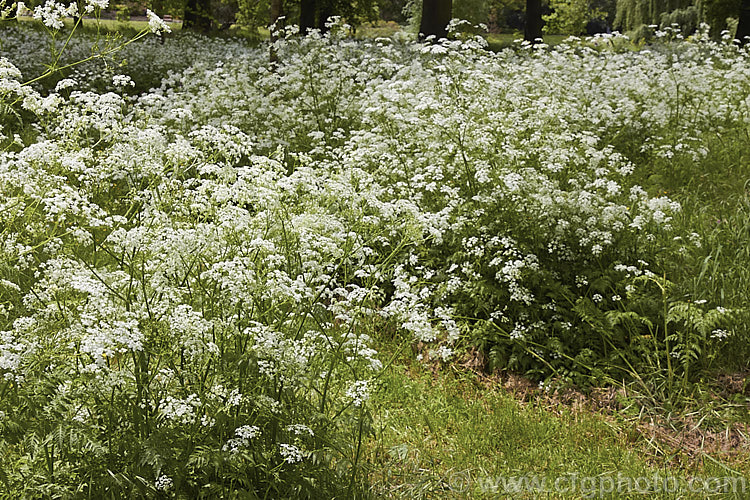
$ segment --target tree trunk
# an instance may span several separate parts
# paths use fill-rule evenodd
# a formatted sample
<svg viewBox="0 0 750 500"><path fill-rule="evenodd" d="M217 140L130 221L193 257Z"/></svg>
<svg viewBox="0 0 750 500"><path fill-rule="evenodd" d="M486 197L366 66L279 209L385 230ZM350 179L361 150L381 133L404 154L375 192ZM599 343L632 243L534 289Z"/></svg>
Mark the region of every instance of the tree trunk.
<svg viewBox="0 0 750 500"><path fill-rule="evenodd" d="M423 0L422 10L422 14L419 32L420 41L432 35L437 39L443 38L447 38L447 27L451 20L452 16L452 0Z"/></svg>
<svg viewBox="0 0 750 500"><path fill-rule="evenodd" d="M300 0L300 19L299 24L300 32L303 36L307 31L315 27L316 10L316 0Z"/></svg>
<svg viewBox="0 0 750 500"><path fill-rule="evenodd" d="M270 62L275 64L278 60L278 56L274 47L274 42L276 42L278 38L276 31L282 27L277 24L283 13L283 0L271 0L270 9L270 23L271 27L270 36Z"/></svg>
<svg viewBox="0 0 750 500"><path fill-rule="evenodd" d="M332 1L330 0L321 0L320 4L320 8L318 16L317 28L322 32L320 33L325 33L329 30L325 25L326 25L328 18L335 14L333 10Z"/></svg>
<svg viewBox="0 0 750 500"><path fill-rule="evenodd" d="M524 40L528 41L532 43L537 43L536 40L542 38L542 28L543 24L542 17L542 4L541 0L526 0L526 14L524 34Z"/></svg>
<svg viewBox="0 0 750 500"><path fill-rule="evenodd" d="M736 34L735 38L740 40L740 44L744 45L748 43L748 39L746 37L750 36L750 0L742 0Z"/></svg>
<svg viewBox="0 0 750 500"><path fill-rule="evenodd" d="M80 22L82 25L83 15L83 10L84 6L83 6L81 1L76 1L77 9L77 15L72 16L73 24L74 29Z"/></svg>
<svg viewBox="0 0 750 500"><path fill-rule="evenodd" d="M211 30L210 0L187 0L184 16L183 24L183 28L192 29L202 32L207 32Z"/></svg>

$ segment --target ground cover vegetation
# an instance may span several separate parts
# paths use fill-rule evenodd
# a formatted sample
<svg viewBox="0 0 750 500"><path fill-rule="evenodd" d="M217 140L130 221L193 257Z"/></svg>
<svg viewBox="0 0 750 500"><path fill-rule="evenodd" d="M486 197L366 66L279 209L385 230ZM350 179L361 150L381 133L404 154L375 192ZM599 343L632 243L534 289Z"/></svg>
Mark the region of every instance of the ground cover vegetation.
<svg viewBox="0 0 750 500"><path fill-rule="evenodd" d="M382 378L387 389L373 394L373 435L365 449L368 483L376 498L439 498L462 499L533 498L687 498L744 498L742 485L750 469L746 449L728 449L724 428L715 432L674 430L637 416L638 408L623 388L600 388L587 395L573 390L547 392L526 379L512 374L478 375L467 368L467 361L441 370L415 361L408 350ZM655 476L673 487L606 487L609 478L647 478L650 483ZM618 406L617 412L602 411L613 405ZM577 476L577 487L568 487ZM728 486L736 480L737 488ZM388 353L388 345L380 345Z"/></svg>
<svg viewBox="0 0 750 500"><path fill-rule="evenodd" d="M294 25L277 33L272 50L233 38L207 38L190 33L158 39L135 35L135 42L91 33L74 36L57 24L65 10L49 4L38 13L46 28L4 26L0 56L0 165L2 256L0 260L0 479L7 497L348 497L365 495L373 475L366 472L367 438L384 421L373 413L373 393L387 390L391 364L403 353L378 346L405 337L416 361L448 366L470 348L482 352L483 369L519 372L544 388L619 385L637 389L641 410L675 412L692 400L708 408L715 403L706 384L717 372L747 369L750 213L747 192L750 59L747 49L702 31L685 41L675 29L654 30L654 43L639 50L618 34L488 52L484 38L470 35L424 45L400 38L353 39L347 26L334 20L326 33L300 37ZM723 408L736 420L748 419L744 385ZM150 29L163 32L167 25L150 14ZM627 457L631 471L646 467Z"/></svg>

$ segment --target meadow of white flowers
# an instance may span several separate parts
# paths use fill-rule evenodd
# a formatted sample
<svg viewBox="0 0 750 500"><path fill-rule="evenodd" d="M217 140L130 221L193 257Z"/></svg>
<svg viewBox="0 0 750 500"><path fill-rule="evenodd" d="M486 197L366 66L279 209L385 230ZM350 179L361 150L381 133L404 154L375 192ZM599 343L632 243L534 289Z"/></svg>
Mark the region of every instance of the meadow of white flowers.
<svg viewBox="0 0 750 500"><path fill-rule="evenodd" d="M732 334L732 304L681 302L664 312L672 271L682 255L701 247L701 235L675 228L681 204L640 184L678 157L698 165L708 154L705 137L746 133L750 120L750 59L748 52L698 36L677 46L666 43L636 52L618 36L545 48L516 47L492 54L478 37L429 45L386 39L356 41L337 34L301 38L289 30L277 43L278 64L268 64L268 47L253 48L240 41L184 35L164 40L145 39L113 54L28 85L43 70L41 54L50 43L39 31L7 26L0 49L0 419L0 479L11 496L99 497L124 495L213 497L230 492L272 497L329 495L359 487L358 462L361 443L369 431L367 402L385 362L373 347L377 335L407 335L425 346L420 358L449 361L458 347L477 342L496 366L543 377L573 373L599 377L617 355L692 368L700 353L717 352ZM67 43L65 61L81 60L91 54L93 39L80 36ZM669 334L681 311L706 318L692 333Z"/></svg>

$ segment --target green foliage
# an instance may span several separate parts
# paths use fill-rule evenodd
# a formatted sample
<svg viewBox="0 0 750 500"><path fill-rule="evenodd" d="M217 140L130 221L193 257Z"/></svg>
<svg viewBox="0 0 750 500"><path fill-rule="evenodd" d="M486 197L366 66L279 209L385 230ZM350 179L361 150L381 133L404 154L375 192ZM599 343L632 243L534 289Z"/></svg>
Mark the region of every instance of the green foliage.
<svg viewBox="0 0 750 500"><path fill-rule="evenodd" d="M523 26L523 21L525 14L525 0L493 0L489 6L489 24L491 29L504 31L509 30L522 30Z"/></svg>
<svg viewBox="0 0 750 500"><path fill-rule="evenodd" d="M249 28L253 32L257 32L257 28L267 26L270 21L270 4L269 0L238 0L238 10L236 18L237 24L245 28Z"/></svg>
<svg viewBox="0 0 750 500"><path fill-rule="evenodd" d="M377 0L377 4L379 16L382 20L389 21L393 21L402 24L406 21L403 11L406 2L403 0Z"/></svg>
<svg viewBox="0 0 750 500"><path fill-rule="evenodd" d="M466 20L473 24L486 23L488 22L489 12L491 2L488 0L453 0L453 4L452 17L457 19Z"/></svg>
<svg viewBox="0 0 750 500"><path fill-rule="evenodd" d="M358 26L366 22L375 22L378 18L378 4L377 0L339 0L333 3L332 12L336 15L341 17L349 24L353 26Z"/></svg>
<svg viewBox="0 0 750 500"><path fill-rule="evenodd" d="M701 17L700 16L699 8L695 6L690 6L683 9L677 9L668 13L666 12L661 14L659 23L662 28L668 27L679 28L682 34L686 36L692 34L698 29Z"/></svg>
<svg viewBox="0 0 750 500"><path fill-rule="evenodd" d="M414 33L418 32L421 20L422 10L422 4L421 0L406 0L402 12L407 21L409 31Z"/></svg>
<svg viewBox="0 0 750 500"><path fill-rule="evenodd" d="M329 10L325 11L330 15L342 17L349 25L356 27L367 22L375 22L378 18L378 0L330 0L327 6ZM270 0L238 0L237 24L252 31L269 25L270 19ZM299 1L285 1L283 5L283 14L286 20L286 24L299 24ZM320 8L323 2L319 1L317 16L324 11Z"/></svg>
<svg viewBox="0 0 750 500"><path fill-rule="evenodd" d="M591 0L590 2L591 8L600 11L604 16L604 20L611 26L614 20L616 13L617 0Z"/></svg>
<svg viewBox="0 0 750 500"><path fill-rule="evenodd" d="M668 0L664 1L646 0L617 0L616 15L614 23L615 27L624 31L629 31L634 30L643 25L658 25L661 20L662 13L669 13L677 9L683 9L692 6L695 0Z"/></svg>
<svg viewBox="0 0 750 500"><path fill-rule="evenodd" d="M703 17L706 23L710 24L712 37L718 39L722 31L729 28L728 19L732 18L736 19L739 16L741 0L702 0L703 12Z"/></svg>
<svg viewBox="0 0 750 500"><path fill-rule="evenodd" d="M237 17L239 14L239 0L210 0L210 8L213 24L216 29L225 30L237 22Z"/></svg>
<svg viewBox="0 0 750 500"><path fill-rule="evenodd" d="M117 5L116 8L116 21L130 21L130 8L126 5Z"/></svg>
<svg viewBox="0 0 750 500"><path fill-rule="evenodd" d="M161 16L168 14L180 19L184 14L185 0L148 0L146 3L147 8Z"/></svg>
<svg viewBox="0 0 750 500"><path fill-rule="evenodd" d="M549 5L552 10L550 14L543 16L545 22L544 33L575 35L580 35L585 33L587 24L592 20L605 18L605 14L595 9L591 8L589 0L550 0Z"/></svg>
<svg viewBox="0 0 750 500"><path fill-rule="evenodd" d="M703 21L711 26L711 34L714 39L718 39L722 31L729 28L729 20L738 18L740 4L740 0L674 0L666 2L654 2L650 0L617 0L615 25L623 30L632 31L639 37L645 33L641 27L649 25L658 25L662 28L677 25L685 36L694 32Z"/></svg>

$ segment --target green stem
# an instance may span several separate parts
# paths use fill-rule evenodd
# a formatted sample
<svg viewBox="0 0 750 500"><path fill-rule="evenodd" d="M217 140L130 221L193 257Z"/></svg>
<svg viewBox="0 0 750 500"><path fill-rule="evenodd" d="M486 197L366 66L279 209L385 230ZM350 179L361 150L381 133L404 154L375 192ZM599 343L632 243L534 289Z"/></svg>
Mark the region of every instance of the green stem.
<svg viewBox="0 0 750 500"><path fill-rule="evenodd" d="M57 65L62 54L65 50L69 44L71 39L77 28L82 21L82 17L79 17L77 22L74 25L68 37L60 50L57 54L55 60L50 69L50 71L54 71L54 69Z"/></svg>
<svg viewBox="0 0 750 500"><path fill-rule="evenodd" d="M664 282L663 287L660 283L660 286L662 293L663 311L664 325L665 345L667 361L668 379L668 384L671 391L673 380L673 372L671 360L671 350L669 342L668 325L668 304L666 290L666 276L663 277Z"/></svg>
<svg viewBox="0 0 750 500"><path fill-rule="evenodd" d="M352 474L349 486L347 498L353 498L353 491L356 480L357 470L361 449L363 429L364 411L364 403L362 403L360 407L359 426L358 430L357 445L354 459L353 464Z"/></svg>
<svg viewBox="0 0 750 500"><path fill-rule="evenodd" d="M144 29L133 38L122 44L116 47L111 48L99 53L90 56L86 58L66 65L56 69L54 66L41 75L31 80L24 82L22 85L26 86L43 79L53 74L89 61L106 57L107 56L120 50L130 44L141 39L149 33L149 29Z"/></svg>

